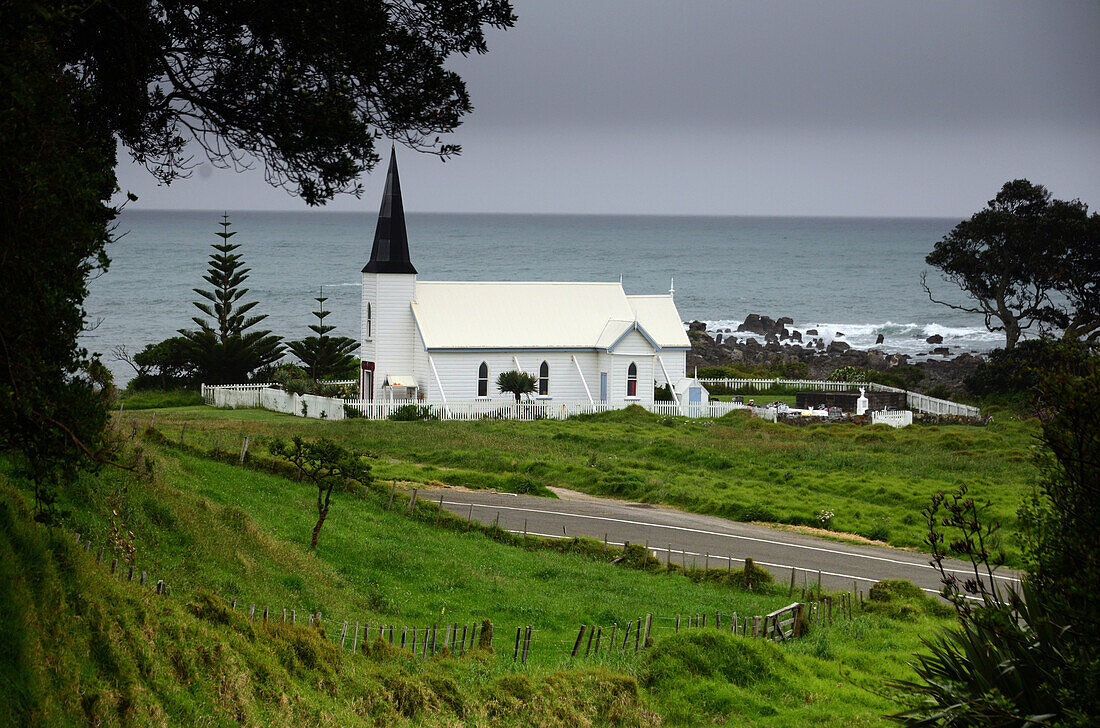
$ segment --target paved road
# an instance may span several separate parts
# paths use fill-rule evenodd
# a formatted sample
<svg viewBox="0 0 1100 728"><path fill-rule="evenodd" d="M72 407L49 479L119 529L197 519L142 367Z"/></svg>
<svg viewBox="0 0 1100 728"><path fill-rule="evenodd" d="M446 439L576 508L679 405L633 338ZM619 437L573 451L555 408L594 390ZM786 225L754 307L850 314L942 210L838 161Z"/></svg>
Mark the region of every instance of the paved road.
<svg viewBox="0 0 1100 728"><path fill-rule="evenodd" d="M767 568L779 583L788 583L793 566L797 584L816 583L819 570L825 589L866 589L876 581L887 578L906 579L935 594L940 589L939 575L929 564L928 555L888 548L844 544L811 536L684 512L667 507L590 497L570 491L559 491L561 500L511 494L449 490L419 490L419 497L437 502L442 496L445 509L485 524L499 520L500 527L518 533L555 537L590 536L614 545L645 542L657 558L701 568L708 563L711 568L740 567L745 558L752 558L757 565ZM1018 582L1018 575L1006 570L998 574L998 585ZM968 563L952 562L948 565L962 576L971 573Z"/></svg>

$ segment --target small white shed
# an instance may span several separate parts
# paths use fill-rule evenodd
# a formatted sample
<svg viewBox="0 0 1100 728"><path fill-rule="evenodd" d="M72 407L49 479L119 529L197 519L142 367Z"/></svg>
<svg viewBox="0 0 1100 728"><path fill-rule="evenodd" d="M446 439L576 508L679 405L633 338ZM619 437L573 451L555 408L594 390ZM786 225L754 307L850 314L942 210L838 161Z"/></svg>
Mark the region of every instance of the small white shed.
<svg viewBox="0 0 1100 728"><path fill-rule="evenodd" d="M705 405L709 404L709 392L699 380L693 377L684 377L677 381L676 385L673 389L677 399L682 405Z"/></svg>

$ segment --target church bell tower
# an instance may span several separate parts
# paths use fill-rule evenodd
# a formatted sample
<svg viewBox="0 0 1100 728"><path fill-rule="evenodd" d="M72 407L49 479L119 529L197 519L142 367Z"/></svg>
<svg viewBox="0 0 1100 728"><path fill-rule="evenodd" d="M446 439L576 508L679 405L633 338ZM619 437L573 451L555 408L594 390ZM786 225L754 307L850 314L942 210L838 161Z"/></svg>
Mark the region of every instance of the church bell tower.
<svg viewBox="0 0 1100 728"><path fill-rule="evenodd" d="M417 271L410 261L408 242L395 150L391 146L391 155L372 248L369 261L362 270L362 320L360 398L372 401L381 396L392 378L403 377L413 374L415 332L411 306L415 293Z"/></svg>

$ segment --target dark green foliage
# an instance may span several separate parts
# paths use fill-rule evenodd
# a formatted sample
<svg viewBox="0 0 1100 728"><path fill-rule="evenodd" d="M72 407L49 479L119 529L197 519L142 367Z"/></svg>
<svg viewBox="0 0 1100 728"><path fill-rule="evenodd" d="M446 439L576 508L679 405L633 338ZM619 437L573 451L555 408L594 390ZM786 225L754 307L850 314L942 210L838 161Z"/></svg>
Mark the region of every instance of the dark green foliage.
<svg viewBox="0 0 1100 728"><path fill-rule="evenodd" d="M69 480L77 467L101 461L106 457L103 429L106 421L104 394L88 374L93 359L76 341L87 323L83 304L88 276L106 271L110 225L118 210L107 204L115 191L115 141L103 132L102 120L95 112L95 98L78 87L73 77L61 70L64 59L55 46L51 28L74 21L79 11L6 0L0 3L0 80L4 101L0 108L0 298L5 308L0 321L0 450L12 452L46 498L57 482Z"/></svg>
<svg viewBox="0 0 1100 728"><path fill-rule="evenodd" d="M661 385L657 385L655 382L654 391L654 402L673 402L674 398L671 391L671 387L667 384Z"/></svg>
<svg viewBox="0 0 1100 728"><path fill-rule="evenodd" d="M1100 603L1096 597L1100 586L1100 552L1097 548L1097 535L1100 531L1100 403L1100 364L1094 356L1077 372L1065 369L1050 371L1041 384L1039 401L1042 423L1042 449L1038 457L1040 476L1038 488L1022 509L1025 560L1028 564L1028 581L1045 609L1069 626L1070 643L1065 651L1068 664L1063 679L1095 716L1100 714Z"/></svg>
<svg viewBox="0 0 1100 728"><path fill-rule="evenodd" d="M377 164L376 141L379 132L413 147L445 157L460 150L455 145L438 145L437 135L454 130L472 106L461 77L443 66L449 56L486 52L484 26L509 27L515 21L507 2L390 4L379 1L239 4L200 0L185 7L144 2L93 4L80 13L79 24L61 28L56 40L61 62L74 69L81 87L94 95L98 114L109 131L161 180L169 182L186 169L190 158L187 143L197 144L215 166L238 168L251 157L262 161L269 182L287 187L311 204L322 203L340 192L360 190L356 179Z"/></svg>
<svg viewBox="0 0 1100 728"><path fill-rule="evenodd" d="M324 318L331 313L323 308L327 297L323 297L323 287L319 296L315 300L319 303L318 310L314 313L319 323L308 326L316 335L301 340L289 342L286 347L303 362L309 376L316 380L329 379L347 379L356 377L357 365L354 353L358 347L358 342L348 337L332 337L328 336L336 327L324 324Z"/></svg>
<svg viewBox="0 0 1100 728"><path fill-rule="evenodd" d="M388 419L395 421L423 421L438 420L439 416L435 414L430 406L411 404L406 404L397 408L389 415Z"/></svg>
<svg viewBox="0 0 1100 728"><path fill-rule="evenodd" d="M828 381L843 382L866 382L868 374L867 370L854 366L842 366L832 371L828 377Z"/></svg>
<svg viewBox="0 0 1100 728"><path fill-rule="evenodd" d="M791 379L803 379L809 376L810 372L809 365L804 362L773 362L757 366L742 364L731 364L697 368L697 374L698 378L725 378L772 379L776 378Z"/></svg>
<svg viewBox="0 0 1100 728"><path fill-rule="evenodd" d="M1090 365L1095 366L1097 355L1091 348L1081 342L1041 338L1022 341L1012 350L998 349L990 352L987 360L978 366L976 370L963 381L968 392L978 397L1020 405L1032 405L1039 391L1039 381L1050 371L1062 371L1075 375L1083 373Z"/></svg>
<svg viewBox="0 0 1100 728"><path fill-rule="evenodd" d="M1100 287L1100 223L1095 212L1090 218L1086 204L1076 201L1053 200L1045 187L1020 179L1007 182L987 207L959 224L936 245L925 261L943 274L943 279L956 285L971 300L971 304L954 304L934 299L923 274L921 284L931 300L957 310L983 315L988 330L1005 332L1005 350L1013 350L1024 332L1037 323L1062 326L1071 337L1094 338L1100 334L1100 308L1096 294ZM1055 304L1050 294L1056 291L1066 296L1065 303Z"/></svg>
<svg viewBox="0 0 1100 728"><path fill-rule="evenodd" d="M317 488L316 504L318 513L318 519L312 532L310 548L316 548L320 531L329 512L332 492L336 485L348 486L352 481L368 488L371 481L371 466L364 462L361 455L355 454L328 438L321 438L313 442L306 441L297 435L289 444L279 439L274 440L270 445L271 454L288 462L295 467L300 479L304 478Z"/></svg>
<svg viewBox="0 0 1100 728"><path fill-rule="evenodd" d="M522 395L527 395L536 391L537 386L537 382L530 374L516 370L510 370L500 374L496 381L496 386L501 393L510 393L514 395L516 403L520 401Z"/></svg>
<svg viewBox="0 0 1100 728"><path fill-rule="evenodd" d="M241 287L248 277L249 269L242 267L242 255L235 252L241 246L228 241L237 232L229 230L230 224L226 214L221 225L223 230L215 234L223 241L212 245L216 252L211 254L208 272L203 278L213 287L209 290L192 289L206 301L194 301L196 308L214 320L213 325L204 318L196 316L192 320L199 326L198 330L179 330L180 335L186 340L185 353L193 368L195 375L209 384L245 382L254 370L276 363L283 355L282 339L267 330L249 330L264 319L267 315L247 315L259 303L255 301L241 302L249 289Z"/></svg>
<svg viewBox="0 0 1100 728"><path fill-rule="evenodd" d="M907 726L1091 726L1096 717L1072 690L1063 685L1066 654L1073 649L1073 634L1056 620L1060 615L1047 613L1036 594L1025 588L1025 599L1012 592L1002 605L980 607L956 627L923 642L929 654L919 654L914 665L920 681L891 681L890 687L900 692L907 709L889 717L894 721Z"/></svg>
<svg viewBox="0 0 1100 728"><path fill-rule="evenodd" d="M129 362L138 374L128 387L136 390L147 389L158 389L165 390L187 386L196 382L196 366L190 355L190 345L188 340L181 336L175 336L154 344L149 344L143 349L131 357L127 357L124 350L118 348L116 356Z"/></svg>

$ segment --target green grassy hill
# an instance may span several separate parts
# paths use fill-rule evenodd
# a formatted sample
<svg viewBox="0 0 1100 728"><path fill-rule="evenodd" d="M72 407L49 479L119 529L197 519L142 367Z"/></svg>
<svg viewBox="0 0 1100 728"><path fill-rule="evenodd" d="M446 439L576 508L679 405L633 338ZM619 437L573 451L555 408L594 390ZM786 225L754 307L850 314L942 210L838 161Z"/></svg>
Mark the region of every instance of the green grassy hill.
<svg viewBox="0 0 1100 728"><path fill-rule="evenodd" d="M785 591L775 587L746 592L724 584L612 566L595 548L568 553L507 543L510 539L385 509L386 493L339 492L315 553L307 548L314 515L312 490L283 477L214 460L138 437L128 460L152 471L148 476L110 468L83 479L62 497L59 528L33 525L27 511L28 486L6 472L0 478L0 579L0 716L22 725L635 725L715 723L737 725L878 725L893 705L875 692L883 675L903 676L920 636L946 623L941 610L922 600L903 609L879 605L783 646L708 629L673 632L675 613L761 614L787 602ZM343 622L418 626L491 619L496 627L496 651L426 659L383 646L352 652L336 644ZM573 661L568 655L579 624L618 624L654 612L654 647ZM167 597L110 575L105 563L125 550L132 543L136 568L170 585ZM248 623L245 604L297 610L298 625ZM515 627L534 625L530 659L525 667L511 662ZM88 554L71 543L76 531L97 544ZM322 612L321 627L310 630L302 614ZM94 561L100 545L107 549L103 565Z"/></svg>
<svg viewBox="0 0 1100 728"><path fill-rule="evenodd" d="M899 546L920 548L926 531L919 513L934 492L968 484L972 498L992 501L991 516L1003 525L994 547L1006 550L1009 565L1019 566L1016 511L1036 472L1029 451L1038 428L1033 420L1022 421L1008 412L998 412L990 426L913 426L897 430L882 425L871 427L832 423L797 427L768 423L737 412L712 421L657 416L637 408L563 421L517 422L398 422L355 420L332 422L302 419L260 410L218 410L207 406L158 410L156 427L175 440L186 422L188 443L211 450L220 436L223 449L238 449L245 434L258 438L296 434L333 437L358 450L376 453L375 473L379 478L518 492L545 492L545 486L561 486L593 494L676 506L691 511L739 520L818 526L817 514L825 509L835 514L829 527L836 532L855 534ZM123 414L132 425L148 426L151 412Z"/></svg>

